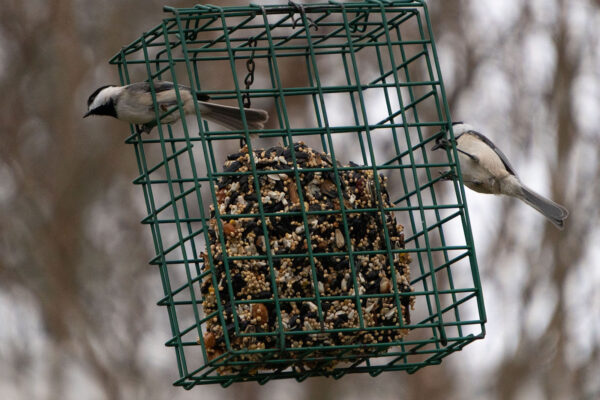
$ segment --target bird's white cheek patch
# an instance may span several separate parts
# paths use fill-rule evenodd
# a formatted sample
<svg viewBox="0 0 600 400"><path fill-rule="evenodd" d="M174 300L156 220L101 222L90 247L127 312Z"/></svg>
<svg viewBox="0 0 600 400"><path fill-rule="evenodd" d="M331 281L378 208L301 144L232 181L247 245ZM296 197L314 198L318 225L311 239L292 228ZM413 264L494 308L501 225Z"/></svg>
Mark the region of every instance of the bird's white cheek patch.
<svg viewBox="0 0 600 400"><path fill-rule="evenodd" d="M107 87L100 92L94 100L90 107L91 110L107 103L112 99L116 98L123 89L122 87Z"/></svg>

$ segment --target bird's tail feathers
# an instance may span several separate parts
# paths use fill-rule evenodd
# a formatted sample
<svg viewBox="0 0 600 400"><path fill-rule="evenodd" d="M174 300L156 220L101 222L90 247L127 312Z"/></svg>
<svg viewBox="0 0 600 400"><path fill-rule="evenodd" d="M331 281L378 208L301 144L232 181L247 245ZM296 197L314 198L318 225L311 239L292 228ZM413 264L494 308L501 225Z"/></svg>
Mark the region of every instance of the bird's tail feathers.
<svg viewBox="0 0 600 400"><path fill-rule="evenodd" d="M540 195L534 191L523 185L521 194L519 197L532 207L541 213L553 223L557 228L562 230L564 227L564 221L569 214L568 210L564 207Z"/></svg>
<svg viewBox="0 0 600 400"><path fill-rule="evenodd" d="M202 116L206 119L217 123L228 129L235 130L243 130L244 126L242 120L240 109L237 107L205 102L201 102L202 106ZM249 109L244 109L245 116L248 127L248 129L253 130L263 129L264 125L267 121L269 116L265 110L247 108Z"/></svg>

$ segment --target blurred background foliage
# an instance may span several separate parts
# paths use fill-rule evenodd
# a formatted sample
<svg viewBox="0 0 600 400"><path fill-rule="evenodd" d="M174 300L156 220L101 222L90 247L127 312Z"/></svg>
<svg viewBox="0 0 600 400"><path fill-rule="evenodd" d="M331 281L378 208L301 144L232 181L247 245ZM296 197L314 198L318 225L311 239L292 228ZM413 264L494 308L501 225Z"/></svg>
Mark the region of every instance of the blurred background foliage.
<svg viewBox="0 0 600 400"><path fill-rule="evenodd" d="M117 82L116 69L106 64L110 56L163 18L161 0L110 1L106 0L4 0L0 16L0 314L0 398L5 399L304 399L592 399L600 397L600 269L600 219L598 213L600 198L600 1L586 0L540 0L528 1L458 0L428 1L453 119L474 124L508 154L524 181L571 210L564 232L557 231L533 210L512 200L467 193L488 313L487 337L446 359L440 366L427 367L413 375L392 372L374 378L353 375L340 380L310 379L304 382L269 382L265 387L254 383L196 388L190 392L170 386L177 377L173 351L163 346L170 333L165 310L155 306L162 293L158 273L146 263L153 254L150 230L140 224L145 209L141 190L130 182L138 175L134 155L124 142L128 127L109 119L82 120L88 95L101 84ZM203 71L203 80L219 79L219 71ZM184 8L194 2L172 0L167 4ZM214 1L218 5L248 4L239 0ZM281 0L256 1L260 4L287 3Z"/></svg>

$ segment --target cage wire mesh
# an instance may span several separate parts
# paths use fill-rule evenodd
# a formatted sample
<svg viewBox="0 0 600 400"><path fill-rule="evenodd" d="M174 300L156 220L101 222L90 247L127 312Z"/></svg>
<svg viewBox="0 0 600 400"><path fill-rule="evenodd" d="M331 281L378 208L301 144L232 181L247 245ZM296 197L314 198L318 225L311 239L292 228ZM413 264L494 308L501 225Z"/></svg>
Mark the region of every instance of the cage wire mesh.
<svg viewBox="0 0 600 400"><path fill-rule="evenodd" d="M184 9L164 7L169 16L110 60L118 67L122 83L163 80L183 84L210 96L212 101L242 107L248 105L269 110L270 121L262 131L227 131L191 115L172 125L159 125L149 135L136 133L133 126L127 142L135 149L140 175L134 182L142 187L148 213L142 222L150 226L157 255L150 262L159 268L165 296L157 303L167 308L173 336L165 344L175 349L180 378L174 383L188 389L197 384L221 383L224 387L236 381L255 380L262 384L272 379L323 376L339 378L348 373L367 372L374 376L384 371L405 370L411 373L426 365L439 364L445 356L484 336L485 313L463 188L455 152L449 152L444 162L431 163L431 142L452 129L426 6L421 1L374 1L346 3L332 1L326 4L225 7L202 5ZM435 194L441 168L458 174L449 197ZM242 278L260 264L267 294L257 295ZM231 209L241 181L249 194L239 209ZM295 296L286 292L286 279L297 281L294 270L304 277ZM294 236L299 245L293 252L277 247L281 238ZM238 244L251 237L250 252L231 253L234 235ZM154 105L157 121L173 112L184 114L180 105L165 111ZM220 71L219 80L203 80L203 71ZM286 207L274 207L265 190L275 194ZM330 206L311 207L319 198ZM357 245L359 230L366 240ZM283 272L283 264L296 267ZM249 146L239 148L240 138ZM334 270L343 263L342 273Z"/></svg>

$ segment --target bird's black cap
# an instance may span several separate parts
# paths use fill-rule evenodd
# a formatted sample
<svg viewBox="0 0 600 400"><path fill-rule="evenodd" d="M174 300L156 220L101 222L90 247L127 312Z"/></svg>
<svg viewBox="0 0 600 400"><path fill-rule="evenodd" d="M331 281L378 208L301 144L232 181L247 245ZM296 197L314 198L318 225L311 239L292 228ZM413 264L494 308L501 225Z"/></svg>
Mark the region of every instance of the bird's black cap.
<svg viewBox="0 0 600 400"><path fill-rule="evenodd" d="M83 119L91 115L106 115L111 116L116 118L116 111L114 107L114 102L112 99L105 104L102 105L93 109L89 109L89 108L95 99L102 90L109 87L113 87L116 85L105 85L96 89L89 97L87 103L88 107L88 111L84 114Z"/></svg>
<svg viewBox="0 0 600 400"><path fill-rule="evenodd" d="M116 85L105 85L96 89L89 97L87 102L88 108L93 102L99 93L104 89L108 87L112 87Z"/></svg>

